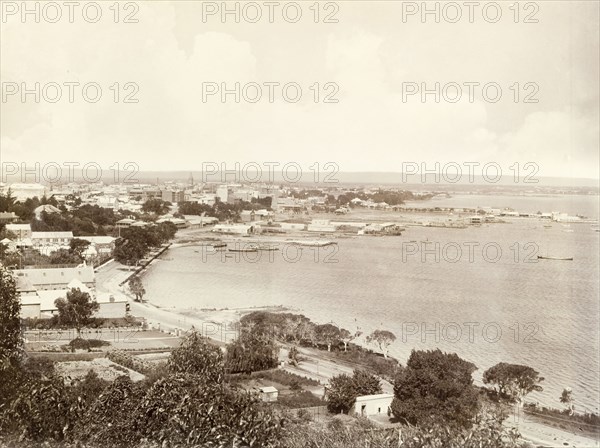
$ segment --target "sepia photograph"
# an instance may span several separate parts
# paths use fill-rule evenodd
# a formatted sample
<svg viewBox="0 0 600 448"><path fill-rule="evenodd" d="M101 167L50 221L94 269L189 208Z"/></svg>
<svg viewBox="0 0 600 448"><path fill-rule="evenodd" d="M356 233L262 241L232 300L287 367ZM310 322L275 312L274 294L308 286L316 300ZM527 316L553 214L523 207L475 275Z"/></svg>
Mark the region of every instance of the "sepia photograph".
<svg viewBox="0 0 600 448"><path fill-rule="evenodd" d="M395 0L200 1L193 0L0 0L0 448L600 448L600 0L403 1Z"/></svg>

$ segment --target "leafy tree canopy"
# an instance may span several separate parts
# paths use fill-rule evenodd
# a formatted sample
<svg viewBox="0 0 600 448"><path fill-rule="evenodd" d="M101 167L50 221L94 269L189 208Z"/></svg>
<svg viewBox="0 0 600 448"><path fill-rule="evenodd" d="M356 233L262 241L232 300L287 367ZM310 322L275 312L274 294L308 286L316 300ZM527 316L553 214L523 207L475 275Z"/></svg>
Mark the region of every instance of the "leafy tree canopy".
<svg viewBox="0 0 600 448"><path fill-rule="evenodd" d="M394 389L395 398L392 404L392 413L397 420L423 426L429 426L435 422L466 427L470 426L477 411L477 392L473 384L472 373L477 369L473 364L462 359L455 354L442 353L439 349L432 351L412 351L406 366L400 369L395 380Z"/></svg>

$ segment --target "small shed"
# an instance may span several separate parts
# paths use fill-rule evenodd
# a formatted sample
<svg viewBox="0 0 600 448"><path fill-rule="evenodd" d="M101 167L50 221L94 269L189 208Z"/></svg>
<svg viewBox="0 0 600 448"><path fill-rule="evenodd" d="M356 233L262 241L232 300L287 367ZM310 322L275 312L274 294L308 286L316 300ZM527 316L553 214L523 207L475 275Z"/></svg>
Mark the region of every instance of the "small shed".
<svg viewBox="0 0 600 448"><path fill-rule="evenodd" d="M376 394L357 397L354 407L354 415L367 416L382 414L387 414L389 408L394 398L394 394Z"/></svg>
<svg viewBox="0 0 600 448"><path fill-rule="evenodd" d="M264 387L260 387L260 394L262 401L267 402L273 402L277 401L278 397L278 390L274 387L270 386L266 386Z"/></svg>

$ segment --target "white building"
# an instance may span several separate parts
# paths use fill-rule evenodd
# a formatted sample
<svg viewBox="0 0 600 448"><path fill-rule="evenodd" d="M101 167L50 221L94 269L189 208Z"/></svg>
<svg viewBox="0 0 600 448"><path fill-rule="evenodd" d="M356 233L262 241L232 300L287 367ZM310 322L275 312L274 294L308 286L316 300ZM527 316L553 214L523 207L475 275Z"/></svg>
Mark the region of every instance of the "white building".
<svg viewBox="0 0 600 448"><path fill-rule="evenodd" d="M389 409L394 398L394 394L376 394L357 397L354 405L353 414L360 416L369 416L382 414L387 415Z"/></svg>
<svg viewBox="0 0 600 448"><path fill-rule="evenodd" d="M212 230L212 232L224 234L248 235L252 233L254 228L250 225L232 224L216 224Z"/></svg>
<svg viewBox="0 0 600 448"><path fill-rule="evenodd" d="M119 209L119 201L116 197L106 196L101 196L97 199L96 203L99 207L109 209L116 211Z"/></svg>
<svg viewBox="0 0 600 448"><path fill-rule="evenodd" d="M73 233L70 231L66 232L32 232L31 240L33 247L41 252L48 254L48 252L52 252L60 248L68 248L73 237Z"/></svg>
<svg viewBox="0 0 600 448"><path fill-rule="evenodd" d="M332 224L329 220L314 220L307 226L307 230L311 232L335 232L336 226Z"/></svg>
<svg viewBox="0 0 600 448"><path fill-rule="evenodd" d="M109 236L81 236L76 238L90 242L90 247L93 247L97 255L110 255L114 249L115 242L116 238Z"/></svg>
<svg viewBox="0 0 600 448"><path fill-rule="evenodd" d="M277 401L278 397L278 391L275 387L269 386L264 386L266 387L261 387L259 388L261 400L264 402L273 402Z"/></svg>
<svg viewBox="0 0 600 448"><path fill-rule="evenodd" d="M14 270L17 281L17 287L19 291L28 291L34 288L38 291L43 290L56 290L67 289L68 286L75 278L92 291L95 291L95 274L92 266L80 265L76 267L58 268L29 268Z"/></svg>
<svg viewBox="0 0 600 448"><path fill-rule="evenodd" d="M7 224L5 228L8 231L12 233L16 236L16 240L30 239L32 236L31 224Z"/></svg>
<svg viewBox="0 0 600 448"><path fill-rule="evenodd" d="M228 186L224 185L222 185L217 188L216 193L216 197L218 197L219 198L221 202L228 202L229 196L229 190Z"/></svg>
<svg viewBox="0 0 600 448"><path fill-rule="evenodd" d="M62 212L58 208L50 204L44 204L46 205L41 205L36 208L35 207L34 213L37 220L42 220L42 215L43 213L50 214L59 214Z"/></svg>

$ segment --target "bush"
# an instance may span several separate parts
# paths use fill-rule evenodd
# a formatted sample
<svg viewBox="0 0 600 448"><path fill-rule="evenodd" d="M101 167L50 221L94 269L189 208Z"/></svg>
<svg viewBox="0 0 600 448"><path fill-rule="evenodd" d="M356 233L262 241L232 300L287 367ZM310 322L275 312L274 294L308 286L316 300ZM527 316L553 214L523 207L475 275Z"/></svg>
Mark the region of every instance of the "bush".
<svg viewBox="0 0 600 448"><path fill-rule="evenodd" d="M279 394L278 402L281 406L293 409L310 407L321 406L325 405L325 401L319 398L309 391L302 391L291 394Z"/></svg>
<svg viewBox="0 0 600 448"><path fill-rule="evenodd" d="M298 419L299 419L306 422L311 421L312 421L312 416L310 412L305 409L298 409L296 414Z"/></svg>
<svg viewBox="0 0 600 448"><path fill-rule="evenodd" d="M269 380L291 388L298 386L317 386L321 383L311 378L305 377L283 370L276 369L278 370L271 370L253 373L250 377Z"/></svg>
<svg viewBox="0 0 600 448"><path fill-rule="evenodd" d="M402 427L400 443L398 428L381 428L368 421L361 419L353 419L347 424L339 418L333 418L325 428L312 424L290 424L281 444L287 448L337 448L360 447L395 448L399 446L407 448L516 448L522 445L517 436L512 430L507 430L495 421L486 421L481 425L469 431L464 430L452 429L439 425L429 430L413 427Z"/></svg>
<svg viewBox="0 0 600 448"><path fill-rule="evenodd" d="M115 350L107 352L107 358L115 363L135 371L143 374L147 374L151 372L154 368L152 365L122 350Z"/></svg>
<svg viewBox="0 0 600 448"><path fill-rule="evenodd" d="M105 346L110 346L109 342L103 340L93 339L88 339L76 338L69 342L68 346L71 350L75 350L79 349L84 350L90 350L93 348L99 348Z"/></svg>

